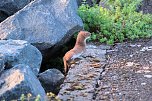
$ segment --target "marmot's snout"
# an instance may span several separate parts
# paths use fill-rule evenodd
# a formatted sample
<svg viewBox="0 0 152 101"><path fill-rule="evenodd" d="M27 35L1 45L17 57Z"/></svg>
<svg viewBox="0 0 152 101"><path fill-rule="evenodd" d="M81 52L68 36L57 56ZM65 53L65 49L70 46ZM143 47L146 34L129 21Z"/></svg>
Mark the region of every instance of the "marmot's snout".
<svg viewBox="0 0 152 101"><path fill-rule="evenodd" d="M91 33L87 31L80 31L79 35L80 33L85 37L83 38L87 39L91 37Z"/></svg>

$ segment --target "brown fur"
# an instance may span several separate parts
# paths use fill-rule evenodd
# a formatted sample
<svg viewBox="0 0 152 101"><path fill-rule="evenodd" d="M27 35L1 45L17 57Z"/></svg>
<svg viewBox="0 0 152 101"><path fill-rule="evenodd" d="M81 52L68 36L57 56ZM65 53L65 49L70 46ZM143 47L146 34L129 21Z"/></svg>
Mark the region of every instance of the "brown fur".
<svg viewBox="0 0 152 101"><path fill-rule="evenodd" d="M63 58L64 66L64 70L66 74L67 72L70 67L70 61L75 59L76 58L80 55L81 55L81 53L85 50L86 44L86 40L89 36L90 38L91 33L90 33L86 31L80 31L78 34L77 38L76 43L73 49L72 49L65 54Z"/></svg>

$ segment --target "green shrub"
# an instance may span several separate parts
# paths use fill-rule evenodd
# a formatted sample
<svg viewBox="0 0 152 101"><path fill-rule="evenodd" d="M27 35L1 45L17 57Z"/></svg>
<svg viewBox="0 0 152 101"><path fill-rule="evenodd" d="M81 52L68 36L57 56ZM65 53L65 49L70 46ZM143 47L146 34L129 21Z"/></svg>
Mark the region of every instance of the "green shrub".
<svg viewBox="0 0 152 101"><path fill-rule="evenodd" d="M150 14L142 14L142 12L137 12L136 10L138 5L140 4L141 0L109 0L109 2L107 4L109 8L109 9L104 8L97 5L95 5L92 7L86 4L83 4L79 7L78 12L79 15L82 19L84 23L84 29L89 31L92 33L91 40L93 41L97 41L102 43L105 42L111 45L115 43L113 42L121 42L127 39L129 39L133 40L137 38L148 38L152 36L152 15Z"/></svg>

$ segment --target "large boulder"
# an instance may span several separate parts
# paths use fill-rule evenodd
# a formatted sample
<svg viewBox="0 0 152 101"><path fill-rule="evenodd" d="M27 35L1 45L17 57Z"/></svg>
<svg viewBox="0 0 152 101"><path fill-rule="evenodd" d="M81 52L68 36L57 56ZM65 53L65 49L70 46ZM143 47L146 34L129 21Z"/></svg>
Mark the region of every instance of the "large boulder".
<svg viewBox="0 0 152 101"><path fill-rule="evenodd" d="M0 55L1 53L0 59L0 63L1 65L0 70L3 70L4 66L5 63L5 69L7 69L11 68L16 65L19 64L25 64L31 67L35 75L37 75L39 71L42 60L42 56L39 50L35 47L30 44L26 41L18 40L0 40Z"/></svg>
<svg viewBox="0 0 152 101"><path fill-rule="evenodd" d="M0 77L0 100L10 101L19 99L23 93L26 97L29 94L33 95L32 96L30 101L34 101L34 99L32 98L34 98L38 95L42 96L40 97L41 101L45 101L45 92L41 85L39 81L36 77L35 74L34 74L29 66L22 64L18 64L20 65L17 65L10 69L3 72Z"/></svg>
<svg viewBox="0 0 152 101"><path fill-rule="evenodd" d="M55 45L57 46L61 46L62 45L69 40L74 33L80 31L78 30L82 29L83 24L81 19L80 18L77 14L77 5L76 0L36 0L30 3L21 10L1 23L0 24L0 38L3 39L18 39L25 40L37 46L40 50L44 50L49 48Z"/></svg>
<svg viewBox="0 0 152 101"><path fill-rule="evenodd" d="M0 16L0 21L2 21L8 17L9 16L15 13L19 10L26 6L29 2L30 3L31 0L1 0L0 5L0 14L1 18Z"/></svg>
<svg viewBox="0 0 152 101"><path fill-rule="evenodd" d="M38 75L38 79L39 79L42 85L46 92L52 92L56 94L59 92L60 86L63 82L64 80L64 76L59 70L55 69L49 69L45 71L46 72L41 73Z"/></svg>

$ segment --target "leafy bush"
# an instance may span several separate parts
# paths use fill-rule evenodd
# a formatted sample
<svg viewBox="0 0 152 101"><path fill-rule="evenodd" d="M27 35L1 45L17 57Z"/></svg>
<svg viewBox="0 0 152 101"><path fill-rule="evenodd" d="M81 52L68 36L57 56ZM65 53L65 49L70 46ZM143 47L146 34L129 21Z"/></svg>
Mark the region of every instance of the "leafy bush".
<svg viewBox="0 0 152 101"><path fill-rule="evenodd" d="M150 14L142 14L142 12L137 12L136 10L138 5L140 4L141 0L109 0L107 4L108 5L108 9L97 5L95 5L92 7L86 4L83 4L79 7L78 12L79 15L82 19L84 23L84 29L89 31L92 33L91 40L95 41L104 42L111 45L115 43L113 42L121 42L127 39L129 39L133 40L137 38L148 38L152 36L152 15Z"/></svg>

